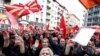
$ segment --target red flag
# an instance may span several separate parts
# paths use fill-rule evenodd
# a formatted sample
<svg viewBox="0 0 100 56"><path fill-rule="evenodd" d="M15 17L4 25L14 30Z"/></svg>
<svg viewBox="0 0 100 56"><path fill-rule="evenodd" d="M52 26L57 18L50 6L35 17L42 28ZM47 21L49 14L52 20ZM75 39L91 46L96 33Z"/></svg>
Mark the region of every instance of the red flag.
<svg viewBox="0 0 100 56"><path fill-rule="evenodd" d="M49 25L50 27L49 22L47 26L46 24L46 31L50 30L49 29Z"/></svg>
<svg viewBox="0 0 100 56"><path fill-rule="evenodd" d="M76 25L70 29L70 33L72 33L79 30L79 29L78 25Z"/></svg>
<svg viewBox="0 0 100 56"><path fill-rule="evenodd" d="M60 27L58 25L55 29L55 30L60 31Z"/></svg>
<svg viewBox="0 0 100 56"><path fill-rule="evenodd" d="M27 15L31 13L34 13L40 11L42 9L38 3L37 0L33 0L35 1L30 1L26 4L25 5L23 4L17 4L9 5L5 5L5 9L13 15L16 16L21 17Z"/></svg>
<svg viewBox="0 0 100 56"><path fill-rule="evenodd" d="M66 29L67 31L66 26L66 24L63 14L60 20L60 29L64 30L63 31L63 38L66 39Z"/></svg>
<svg viewBox="0 0 100 56"><path fill-rule="evenodd" d="M16 29L17 28L18 29L19 28L18 23L14 16L8 12L6 12L6 16L7 15L11 25L11 27Z"/></svg>

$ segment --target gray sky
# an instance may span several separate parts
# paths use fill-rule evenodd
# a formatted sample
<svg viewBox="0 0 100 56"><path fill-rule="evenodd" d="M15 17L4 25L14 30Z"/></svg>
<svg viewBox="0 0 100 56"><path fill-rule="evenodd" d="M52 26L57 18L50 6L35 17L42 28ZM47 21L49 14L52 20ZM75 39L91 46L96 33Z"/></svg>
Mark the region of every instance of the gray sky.
<svg viewBox="0 0 100 56"><path fill-rule="evenodd" d="M74 13L81 21L80 23L82 24L83 22L84 16L83 18L84 10L86 10L83 6L79 1L80 0L57 0L57 1L66 7L70 13ZM81 25L80 24L80 26L81 26Z"/></svg>

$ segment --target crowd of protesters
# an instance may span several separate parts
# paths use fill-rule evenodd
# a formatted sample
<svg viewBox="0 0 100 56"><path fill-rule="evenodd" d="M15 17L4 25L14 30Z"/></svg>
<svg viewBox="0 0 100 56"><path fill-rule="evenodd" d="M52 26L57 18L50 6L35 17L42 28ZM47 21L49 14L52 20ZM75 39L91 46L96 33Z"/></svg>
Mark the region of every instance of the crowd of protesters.
<svg viewBox="0 0 100 56"><path fill-rule="evenodd" d="M24 30L23 32L18 31L20 30L8 29L2 29L0 32L0 56L100 56L100 50L98 50L100 47L100 39L96 39L95 40L94 35L91 40L88 44L87 46L81 46L81 45L77 43L72 41L71 38L73 38L76 33L70 34L68 37L67 35L65 40L62 36L62 32L60 31L55 31L57 30L51 31L47 31L37 30L39 31L34 30L28 31Z"/></svg>

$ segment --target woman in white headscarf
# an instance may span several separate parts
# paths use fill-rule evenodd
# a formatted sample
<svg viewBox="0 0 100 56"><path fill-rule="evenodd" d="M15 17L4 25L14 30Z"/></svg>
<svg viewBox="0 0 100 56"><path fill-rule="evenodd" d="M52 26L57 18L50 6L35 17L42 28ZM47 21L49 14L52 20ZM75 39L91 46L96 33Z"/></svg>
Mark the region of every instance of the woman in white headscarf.
<svg viewBox="0 0 100 56"><path fill-rule="evenodd" d="M41 52L40 50L40 55L38 56L54 56L52 50L49 48L42 48Z"/></svg>
<svg viewBox="0 0 100 56"><path fill-rule="evenodd" d="M43 47L40 52L40 55L38 56L54 56L53 52L49 47L49 42L47 38L44 38L42 41L42 45Z"/></svg>

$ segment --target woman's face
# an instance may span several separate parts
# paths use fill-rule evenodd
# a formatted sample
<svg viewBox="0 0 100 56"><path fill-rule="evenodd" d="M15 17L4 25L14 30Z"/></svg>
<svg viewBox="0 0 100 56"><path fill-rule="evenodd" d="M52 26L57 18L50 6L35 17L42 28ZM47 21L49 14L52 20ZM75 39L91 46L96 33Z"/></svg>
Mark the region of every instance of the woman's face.
<svg viewBox="0 0 100 56"><path fill-rule="evenodd" d="M44 49L40 56L51 56L49 50L47 48L45 51Z"/></svg>

